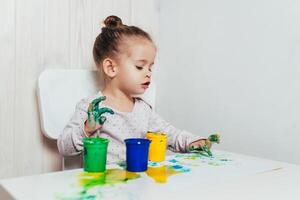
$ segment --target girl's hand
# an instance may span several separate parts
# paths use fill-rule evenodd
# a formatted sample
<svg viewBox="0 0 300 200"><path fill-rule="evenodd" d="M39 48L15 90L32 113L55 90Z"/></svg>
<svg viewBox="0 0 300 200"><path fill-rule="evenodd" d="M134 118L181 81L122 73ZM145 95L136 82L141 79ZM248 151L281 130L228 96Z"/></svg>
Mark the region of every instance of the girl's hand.
<svg viewBox="0 0 300 200"><path fill-rule="evenodd" d="M198 150L203 149L203 148L206 144L209 149L210 149L212 145L211 141L208 139L202 139L195 141L191 143L190 142L189 149L194 150Z"/></svg>
<svg viewBox="0 0 300 200"><path fill-rule="evenodd" d="M188 151L193 152L193 151L200 152L205 152L210 156L212 156L212 154L210 150L212 145L212 143L219 143L220 141L220 136L217 134L213 134L208 137L208 139L201 139L191 143L189 146Z"/></svg>
<svg viewBox="0 0 300 200"><path fill-rule="evenodd" d="M208 156L212 156L212 154L210 150L210 149L212 145L211 141L208 139L199 139L201 140L196 140L198 141L192 142L189 146L189 151L192 152L204 152L208 154Z"/></svg>
<svg viewBox="0 0 300 200"><path fill-rule="evenodd" d="M106 118L101 114L107 113L114 114L113 110L109 108L105 107L100 108L99 103L100 105L100 102L106 99L105 95L94 100L89 104L88 112L88 118L86 122L85 121L85 126L84 128L86 133L90 136L94 134L98 129L100 129L106 120Z"/></svg>
<svg viewBox="0 0 300 200"><path fill-rule="evenodd" d="M99 124L94 121L90 122L90 120L86 120L84 124L85 124L84 126L84 130L88 137L89 137L96 133L96 131L100 129L103 126Z"/></svg>

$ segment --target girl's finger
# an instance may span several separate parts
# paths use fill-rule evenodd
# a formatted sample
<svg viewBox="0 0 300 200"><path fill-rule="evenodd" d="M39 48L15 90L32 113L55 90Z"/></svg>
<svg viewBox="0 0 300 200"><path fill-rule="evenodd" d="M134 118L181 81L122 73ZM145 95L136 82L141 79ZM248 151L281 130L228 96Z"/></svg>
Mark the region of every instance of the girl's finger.
<svg viewBox="0 0 300 200"><path fill-rule="evenodd" d="M101 116L99 120L100 125L103 125L106 120L106 117L105 116Z"/></svg>
<svg viewBox="0 0 300 200"><path fill-rule="evenodd" d="M102 126L103 125L97 124L96 123L95 130L96 130L100 129Z"/></svg>
<svg viewBox="0 0 300 200"><path fill-rule="evenodd" d="M209 140L206 140L205 143L210 149L212 145L212 142Z"/></svg>

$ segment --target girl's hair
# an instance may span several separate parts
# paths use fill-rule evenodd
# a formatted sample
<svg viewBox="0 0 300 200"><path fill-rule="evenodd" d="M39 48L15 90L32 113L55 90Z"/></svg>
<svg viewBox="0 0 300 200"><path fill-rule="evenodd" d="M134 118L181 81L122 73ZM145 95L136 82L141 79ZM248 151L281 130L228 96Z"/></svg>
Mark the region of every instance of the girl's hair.
<svg viewBox="0 0 300 200"><path fill-rule="evenodd" d="M104 25L105 25L102 29L101 33L97 36L95 42L94 41L93 54L94 60L98 68L102 68L101 63L105 58L109 56L116 57L117 55L120 51L120 45L123 39L127 37L138 37L146 39L152 42L153 42L152 39L148 33L139 28L135 26L128 26L123 24L121 19L116 16L112 15L107 17L104 21Z"/></svg>

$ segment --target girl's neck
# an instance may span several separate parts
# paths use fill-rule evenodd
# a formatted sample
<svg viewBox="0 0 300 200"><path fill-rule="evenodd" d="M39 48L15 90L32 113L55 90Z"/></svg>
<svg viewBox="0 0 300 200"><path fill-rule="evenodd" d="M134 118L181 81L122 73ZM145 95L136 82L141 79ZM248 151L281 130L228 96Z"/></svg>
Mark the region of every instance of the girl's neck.
<svg viewBox="0 0 300 200"><path fill-rule="evenodd" d="M125 93L118 88L117 87L113 87L110 85L106 85L102 92L103 95L106 96L105 104L106 104L111 107L123 112L131 112L133 108L134 104L134 100L132 96L128 94Z"/></svg>
<svg viewBox="0 0 300 200"><path fill-rule="evenodd" d="M110 85L106 85L102 92L102 94L108 98L113 99L117 101L131 101L132 103L133 99L132 96L128 94L125 93L118 88L114 87L113 87Z"/></svg>

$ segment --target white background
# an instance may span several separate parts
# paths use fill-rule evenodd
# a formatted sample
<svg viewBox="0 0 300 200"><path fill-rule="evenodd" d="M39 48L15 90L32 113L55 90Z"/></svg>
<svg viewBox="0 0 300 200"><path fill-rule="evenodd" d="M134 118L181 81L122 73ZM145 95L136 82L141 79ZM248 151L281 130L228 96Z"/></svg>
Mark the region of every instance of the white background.
<svg viewBox="0 0 300 200"><path fill-rule="evenodd" d="M158 100L158 108L161 115L179 127L200 135L206 135L219 131L222 135L222 144L217 147L232 151L300 164L300 19L300 2L295 0L277 0L273 1L267 0L242 1L236 0L209 0L169 1L165 0L160 3L159 49Z"/></svg>

